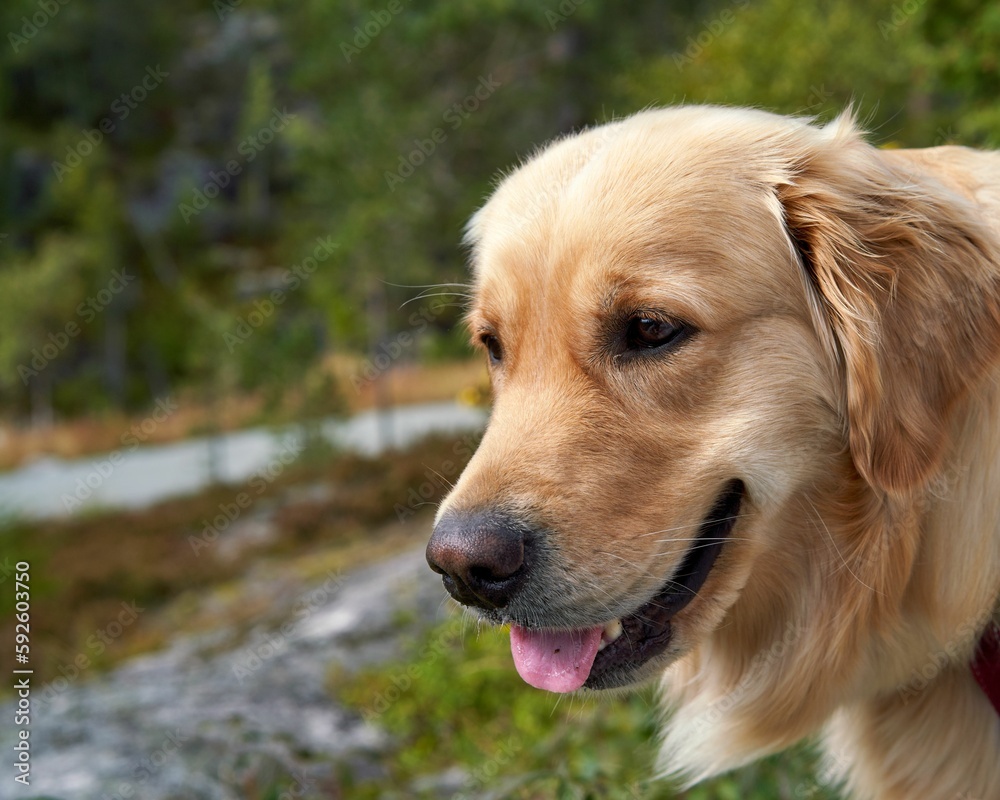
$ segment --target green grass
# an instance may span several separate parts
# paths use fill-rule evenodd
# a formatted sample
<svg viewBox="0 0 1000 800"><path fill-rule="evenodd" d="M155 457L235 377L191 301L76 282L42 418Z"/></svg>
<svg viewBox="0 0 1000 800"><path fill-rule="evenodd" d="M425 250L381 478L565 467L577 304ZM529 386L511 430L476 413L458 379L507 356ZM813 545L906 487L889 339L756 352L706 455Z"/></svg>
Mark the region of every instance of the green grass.
<svg viewBox="0 0 1000 800"><path fill-rule="evenodd" d="M366 782L345 776L347 796L361 800L442 797L441 787L421 789L429 778L459 766L467 777L453 798L478 797L491 790L495 796L520 800L639 800L777 800L785 798L832 800L835 796L816 785L813 753L804 746L682 792L661 781L651 781L655 757L658 723L662 715L650 690L609 698L562 698L530 688L517 675L512 662L506 632L491 630L463 635L460 622L453 619L416 641L409 661L384 665L357 674L331 673L327 686L336 699L387 730L394 737L391 749L380 758L388 779Z"/></svg>

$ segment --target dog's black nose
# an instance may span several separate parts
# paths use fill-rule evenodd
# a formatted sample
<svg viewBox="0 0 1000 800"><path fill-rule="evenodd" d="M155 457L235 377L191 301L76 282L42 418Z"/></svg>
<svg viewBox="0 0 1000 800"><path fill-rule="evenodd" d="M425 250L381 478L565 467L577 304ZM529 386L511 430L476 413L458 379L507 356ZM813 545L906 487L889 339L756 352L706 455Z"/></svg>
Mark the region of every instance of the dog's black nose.
<svg viewBox="0 0 1000 800"><path fill-rule="evenodd" d="M501 608L507 605L526 579L525 548L527 529L508 516L495 513L447 513L438 523L427 546L426 557L431 569L443 575L443 583L453 597L464 604L489 609Z"/></svg>

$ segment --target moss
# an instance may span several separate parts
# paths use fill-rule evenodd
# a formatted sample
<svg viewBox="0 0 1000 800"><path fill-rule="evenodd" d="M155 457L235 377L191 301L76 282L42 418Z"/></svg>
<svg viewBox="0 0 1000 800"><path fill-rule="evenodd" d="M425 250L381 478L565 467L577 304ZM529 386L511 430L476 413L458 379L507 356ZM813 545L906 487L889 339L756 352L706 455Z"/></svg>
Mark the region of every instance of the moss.
<svg viewBox="0 0 1000 800"><path fill-rule="evenodd" d="M419 790L426 777L461 767L467 777L456 797L475 796L487 790L502 792L500 796L524 800L539 798L585 798L669 800L775 800L779 798L833 798L818 787L812 769L814 758L804 747L724 776L689 791L677 791L665 782L651 782L660 713L650 689L613 698L562 698L527 687L518 677L511 662L507 633L491 629L466 633L460 620L452 620L434 629L416 643L409 659L353 674L338 669L328 675L328 688L336 700L389 731L395 745L381 758L391 779L374 783L356 782L351 795L359 798L404 797L436 797L435 790ZM386 793L386 784L396 787L397 794Z"/></svg>

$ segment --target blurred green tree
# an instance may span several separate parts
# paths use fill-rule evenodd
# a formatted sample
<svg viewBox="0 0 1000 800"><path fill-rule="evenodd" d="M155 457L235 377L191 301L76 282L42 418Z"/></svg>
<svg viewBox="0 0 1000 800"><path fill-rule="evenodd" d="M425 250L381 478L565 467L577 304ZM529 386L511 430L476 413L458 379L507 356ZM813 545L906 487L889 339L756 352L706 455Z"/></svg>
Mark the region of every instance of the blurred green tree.
<svg viewBox="0 0 1000 800"><path fill-rule="evenodd" d="M258 388L274 398L310 380L309 371L329 349L359 351L410 326L410 300L424 285L465 281L461 227L498 175L554 136L657 104L700 102L752 104L782 112L829 117L853 102L878 141L901 145L994 142L1000 119L996 104L1000 12L969 0L932 0L870 5L857 0L829 0L808 6L785 0L707 0L622 6L602 0L497 0L430 3L305 0L186 0L137 10L123 0L41 5L35 0L10 0L0 11L8 45L0 53L0 304L0 408L40 420L106 408L139 406L179 386L213 395ZM90 320L38 376L25 381L17 369L78 316L76 310L123 271L135 278ZM290 271L310 256L317 240L332 242L329 254L238 347L227 339L273 291L290 289ZM455 341L443 335L460 320L462 297L432 318L427 343ZM369 330L373 284L386 296L385 330Z"/></svg>

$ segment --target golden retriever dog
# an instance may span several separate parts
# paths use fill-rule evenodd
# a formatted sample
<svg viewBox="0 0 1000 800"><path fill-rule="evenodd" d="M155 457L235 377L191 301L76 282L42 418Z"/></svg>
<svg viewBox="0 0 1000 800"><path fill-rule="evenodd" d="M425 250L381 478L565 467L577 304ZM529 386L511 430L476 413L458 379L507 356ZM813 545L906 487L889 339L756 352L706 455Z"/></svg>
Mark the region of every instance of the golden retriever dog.
<svg viewBox="0 0 1000 800"><path fill-rule="evenodd" d="M658 678L672 710L662 747L663 771L692 783L816 735L827 758L822 774L851 797L885 800L998 800L1000 796L1000 667L997 616L1000 576L1000 156L958 147L881 151L865 141L849 112L826 126L747 109L682 107L650 111L556 141L506 177L468 226L475 288L468 324L489 365L495 402L482 444L440 510L426 556L452 596L490 622L509 626L515 668L529 684L555 692L615 689Z"/></svg>

